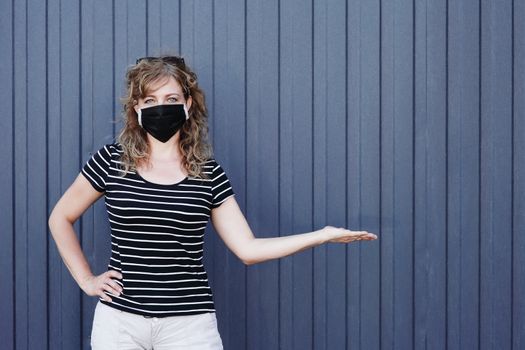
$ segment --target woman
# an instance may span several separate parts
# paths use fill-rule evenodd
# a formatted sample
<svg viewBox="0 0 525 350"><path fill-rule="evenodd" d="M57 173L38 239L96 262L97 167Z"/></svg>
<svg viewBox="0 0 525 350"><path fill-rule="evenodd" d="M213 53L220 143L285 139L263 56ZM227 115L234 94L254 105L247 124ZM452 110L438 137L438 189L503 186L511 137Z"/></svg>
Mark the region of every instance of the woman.
<svg viewBox="0 0 525 350"><path fill-rule="evenodd" d="M123 99L124 126L115 143L106 145L89 159L76 179L56 204L49 218L50 229L63 260L81 289L88 295L100 297L95 312L91 340L93 349L223 349L218 331L212 294L202 262L204 231L209 218L226 245L247 265L283 257L328 242L346 243L358 240L372 240L378 237L365 231L354 231L328 226L313 232L282 237L256 239L237 203L227 175L213 157L207 138L208 125L204 96L197 83L196 76L179 56L162 56L141 58L127 72L127 96ZM93 275L82 251L73 228L74 222L104 194L111 228L112 251L107 271L99 275Z"/></svg>

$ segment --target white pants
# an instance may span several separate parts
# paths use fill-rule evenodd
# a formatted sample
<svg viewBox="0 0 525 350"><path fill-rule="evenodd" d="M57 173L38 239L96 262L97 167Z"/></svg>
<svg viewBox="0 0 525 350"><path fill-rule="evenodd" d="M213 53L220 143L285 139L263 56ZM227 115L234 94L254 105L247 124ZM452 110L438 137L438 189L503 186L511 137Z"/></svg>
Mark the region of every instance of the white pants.
<svg viewBox="0 0 525 350"><path fill-rule="evenodd" d="M96 306L91 337L91 345L94 350L140 349L169 350L183 349L188 350L223 350L222 342L218 331L215 313L207 313L191 315L146 318L140 315L122 311L103 304L99 301Z"/></svg>

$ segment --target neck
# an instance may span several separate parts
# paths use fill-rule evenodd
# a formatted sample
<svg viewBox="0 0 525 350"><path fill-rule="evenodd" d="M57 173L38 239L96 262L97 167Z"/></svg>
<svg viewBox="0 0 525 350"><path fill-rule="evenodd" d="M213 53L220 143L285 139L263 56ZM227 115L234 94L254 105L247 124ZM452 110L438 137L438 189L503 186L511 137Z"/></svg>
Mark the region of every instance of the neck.
<svg viewBox="0 0 525 350"><path fill-rule="evenodd" d="M157 140L148 134L147 136L150 149L150 160L155 161L164 161L162 162L171 161L178 161L182 159L182 155L179 148L179 132L177 132L171 139L164 143Z"/></svg>

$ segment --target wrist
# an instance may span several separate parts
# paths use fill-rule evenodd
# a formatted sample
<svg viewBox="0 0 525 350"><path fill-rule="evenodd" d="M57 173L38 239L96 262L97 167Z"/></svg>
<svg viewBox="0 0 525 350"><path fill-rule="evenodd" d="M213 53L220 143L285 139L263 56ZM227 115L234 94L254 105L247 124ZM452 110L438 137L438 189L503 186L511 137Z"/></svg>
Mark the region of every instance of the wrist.
<svg viewBox="0 0 525 350"><path fill-rule="evenodd" d="M324 244L330 241L331 237L330 235L330 231L325 227L321 229L320 229L317 231L319 236L321 240L321 243L319 244Z"/></svg>
<svg viewBox="0 0 525 350"><path fill-rule="evenodd" d="M78 283L80 288L85 292L87 292L86 291L87 286L91 280L95 277L93 274L89 274L91 275L87 275L79 279L79 283Z"/></svg>

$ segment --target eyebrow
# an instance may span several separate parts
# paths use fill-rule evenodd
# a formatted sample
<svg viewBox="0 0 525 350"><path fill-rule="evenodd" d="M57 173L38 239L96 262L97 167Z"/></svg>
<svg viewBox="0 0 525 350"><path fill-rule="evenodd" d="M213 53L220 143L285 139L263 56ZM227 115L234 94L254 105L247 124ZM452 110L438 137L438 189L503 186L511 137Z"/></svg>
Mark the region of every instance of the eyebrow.
<svg viewBox="0 0 525 350"><path fill-rule="evenodd" d="M181 94L177 92L172 92L174 93L169 93L164 95L163 97L165 97L175 95L179 97L181 96ZM147 94L142 98L151 97L157 97L151 94Z"/></svg>

